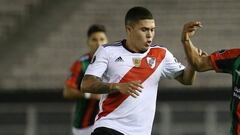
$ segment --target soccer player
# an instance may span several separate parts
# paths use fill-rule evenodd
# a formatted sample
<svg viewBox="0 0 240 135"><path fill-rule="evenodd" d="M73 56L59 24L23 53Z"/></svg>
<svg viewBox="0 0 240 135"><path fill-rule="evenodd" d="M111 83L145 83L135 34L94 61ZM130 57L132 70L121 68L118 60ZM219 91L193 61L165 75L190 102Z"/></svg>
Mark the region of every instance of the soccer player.
<svg viewBox="0 0 240 135"><path fill-rule="evenodd" d="M182 43L183 43L188 60L197 71L202 72L210 70L214 70L217 72L224 73L228 73L232 75L232 89L231 108L232 124L231 131L231 135L240 135L240 106L239 102L240 98L240 48L237 48L225 50L221 50L213 53L209 55L205 52L204 52L200 49L194 46L190 38L191 38L199 27L202 27L201 22L196 21L194 22L190 22L185 24L183 29L182 36Z"/></svg>
<svg viewBox="0 0 240 135"><path fill-rule="evenodd" d="M92 131L92 126L94 122L96 114L98 113L99 108L98 106L99 102L99 98L97 95L85 94L81 93L79 89L80 89L80 84L84 75L86 69L93 55L99 46L107 43L107 39L105 27L102 25L92 25L89 29L87 33L87 38L88 36L87 42L89 49L89 53L86 54L80 57L80 59L75 62L71 67L71 75L66 81L64 92L64 97L68 99L77 99L74 116L73 127L72 131L74 135L90 135Z"/></svg>
<svg viewBox="0 0 240 135"><path fill-rule="evenodd" d="M151 133L155 110L158 85L160 78L173 78L186 85L191 85L195 76L195 71L190 67L185 67L175 59L173 55L165 48L152 43L155 31L155 22L151 12L147 9L143 7L132 7L127 13L125 17L125 26L127 34L126 39L110 44L104 45L99 47L86 71L85 75L81 84L81 91L87 93L101 94L100 105L100 110L96 118L92 135L150 135Z"/></svg>

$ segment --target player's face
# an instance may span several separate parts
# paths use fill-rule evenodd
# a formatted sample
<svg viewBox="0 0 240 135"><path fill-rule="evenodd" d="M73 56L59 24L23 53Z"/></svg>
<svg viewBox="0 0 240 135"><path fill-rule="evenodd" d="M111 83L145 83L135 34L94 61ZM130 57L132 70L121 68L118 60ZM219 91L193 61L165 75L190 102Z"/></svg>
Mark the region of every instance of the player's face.
<svg viewBox="0 0 240 135"><path fill-rule="evenodd" d="M97 49L100 45L106 44L108 42L106 34L103 32L96 32L92 34L91 34L89 38L88 39L88 45L90 49L90 53L94 54Z"/></svg>
<svg viewBox="0 0 240 135"><path fill-rule="evenodd" d="M131 45L131 49L136 52L145 51L149 48L153 40L155 33L155 21L152 19L143 19L145 20L141 20L131 26L129 26L127 27L128 35L128 39L126 40L130 40L129 42Z"/></svg>

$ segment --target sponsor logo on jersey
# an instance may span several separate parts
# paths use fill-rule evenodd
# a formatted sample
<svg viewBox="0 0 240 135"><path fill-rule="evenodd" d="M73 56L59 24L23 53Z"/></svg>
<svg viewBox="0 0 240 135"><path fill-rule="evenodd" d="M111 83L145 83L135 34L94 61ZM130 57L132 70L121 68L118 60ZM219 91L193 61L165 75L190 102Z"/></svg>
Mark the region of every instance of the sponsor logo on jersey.
<svg viewBox="0 0 240 135"><path fill-rule="evenodd" d="M239 88L235 86L234 89L235 92L240 93L240 89Z"/></svg>
<svg viewBox="0 0 240 135"><path fill-rule="evenodd" d="M179 63L177 59L174 57L174 61L177 63Z"/></svg>
<svg viewBox="0 0 240 135"><path fill-rule="evenodd" d="M240 99L240 88L239 88L235 86L234 89L233 96L239 99Z"/></svg>
<svg viewBox="0 0 240 135"><path fill-rule="evenodd" d="M239 77L240 75L240 71L238 71L237 69L235 70L238 75Z"/></svg>
<svg viewBox="0 0 240 135"><path fill-rule="evenodd" d="M124 61L120 55L115 61L116 62L124 62Z"/></svg>
<svg viewBox="0 0 240 135"><path fill-rule="evenodd" d="M147 62L152 69L155 67L156 63L156 58L151 57L147 57Z"/></svg>
<svg viewBox="0 0 240 135"><path fill-rule="evenodd" d="M178 61L174 56L174 61L179 64L179 68L182 68L182 66L180 62L178 62Z"/></svg>
<svg viewBox="0 0 240 135"><path fill-rule="evenodd" d="M135 66L136 67L140 67L141 63L141 58L132 58L132 61Z"/></svg>

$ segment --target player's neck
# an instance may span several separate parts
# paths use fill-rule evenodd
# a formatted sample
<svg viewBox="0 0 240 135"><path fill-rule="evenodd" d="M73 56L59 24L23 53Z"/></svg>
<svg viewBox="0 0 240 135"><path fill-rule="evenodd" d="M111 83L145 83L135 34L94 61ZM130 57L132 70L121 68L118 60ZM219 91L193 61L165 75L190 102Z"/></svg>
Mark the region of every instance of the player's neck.
<svg viewBox="0 0 240 135"><path fill-rule="evenodd" d="M122 45L126 48L124 49L127 49L129 52L134 53L139 53L141 52L133 47L134 45L130 40L126 40L125 44Z"/></svg>

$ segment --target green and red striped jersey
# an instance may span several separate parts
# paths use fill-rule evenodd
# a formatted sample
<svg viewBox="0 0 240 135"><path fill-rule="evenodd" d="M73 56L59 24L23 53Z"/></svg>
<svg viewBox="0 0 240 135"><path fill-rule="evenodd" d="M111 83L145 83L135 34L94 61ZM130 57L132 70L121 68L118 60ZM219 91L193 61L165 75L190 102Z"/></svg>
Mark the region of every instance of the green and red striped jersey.
<svg viewBox="0 0 240 135"><path fill-rule="evenodd" d="M76 105L74 115L73 126L76 128L84 128L93 125L95 120L95 116L96 116L99 110L98 103L99 105L99 100L94 98L80 98L82 99L78 99ZM76 90L78 90L80 89L80 85L83 78L84 74L91 59L90 55L88 54L84 54L86 55L81 56L79 60L75 61L70 70L71 71L71 75L70 76L66 81L66 85Z"/></svg>
<svg viewBox="0 0 240 135"><path fill-rule="evenodd" d="M214 53L210 55L213 66L216 72L228 73L232 74L232 90L231 107L230 105L231 110L232 124L231 131L231 135L240 135L240 103L239 105L240 97L240 48L235 48L237 49L223 50L219 51Z"/></svg>

